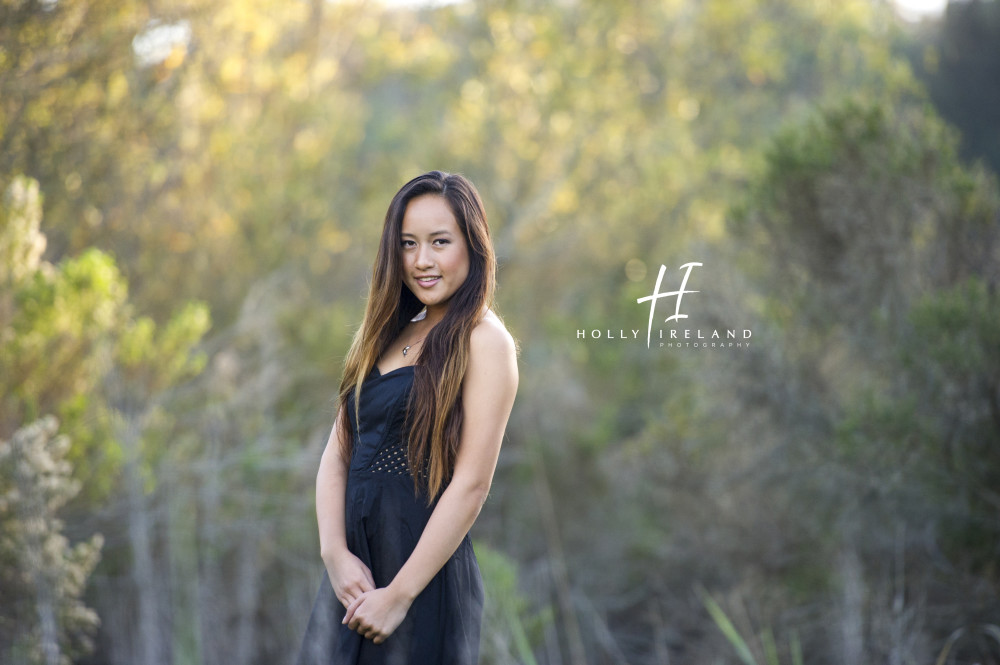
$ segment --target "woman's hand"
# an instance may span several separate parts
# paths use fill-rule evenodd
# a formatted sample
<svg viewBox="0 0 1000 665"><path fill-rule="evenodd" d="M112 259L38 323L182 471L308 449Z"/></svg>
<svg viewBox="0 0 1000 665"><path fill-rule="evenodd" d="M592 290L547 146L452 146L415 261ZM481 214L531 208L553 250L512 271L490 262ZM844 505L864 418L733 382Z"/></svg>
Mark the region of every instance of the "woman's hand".
<svg viewBox="0 0 1000 665"><path fill-rule="evenodd" d="M336 596L345 608L349 608L352 603L366 592L373 591L375 586L371 571L361 560L350 552L346 550L333 557L325 564Z"/></svg>
<svg viewBox="0 0 1000 665"><path fill-rule="evenodd" d="M371 640L376 644L382 643L402 622L413 600L398 593L390 587L385 587L366 592L354 600L348 608L343 622L352 630Z"/></svg>

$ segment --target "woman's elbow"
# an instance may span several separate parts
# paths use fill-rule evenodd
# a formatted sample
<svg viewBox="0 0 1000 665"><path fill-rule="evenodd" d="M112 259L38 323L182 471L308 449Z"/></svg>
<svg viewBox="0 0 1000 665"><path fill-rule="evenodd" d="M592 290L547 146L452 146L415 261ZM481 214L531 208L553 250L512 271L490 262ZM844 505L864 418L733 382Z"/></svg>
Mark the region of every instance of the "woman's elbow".
<svg viewBox="0 0 1000 665"><path fill-rule="evenodd" d="M479 512L487 499L491 488L491 481L488 479L476 479L465 483L463 491L463 503L473 508L476 516Z"/></svg>
<svg viewBox="0 0 1000 665"><path fill-rule="evenodd" d="M473 517L477 516L489 493L491 486L491 479L486 479L474 477L458 476L451 479L446 493L454 495L457 504L470 509L473 513Z"/></svg>

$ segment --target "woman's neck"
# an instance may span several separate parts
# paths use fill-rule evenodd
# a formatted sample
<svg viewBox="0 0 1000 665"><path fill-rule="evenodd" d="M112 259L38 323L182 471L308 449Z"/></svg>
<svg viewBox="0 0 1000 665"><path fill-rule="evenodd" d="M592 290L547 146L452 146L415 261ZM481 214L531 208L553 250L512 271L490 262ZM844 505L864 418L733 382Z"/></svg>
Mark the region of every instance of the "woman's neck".
<svg viewBox="0 0 1000 665"><path fill-rule="evenodd" d="M428 329L434 326L444 318L447 312L447 304L443 305L433 307L425 306L426 314L424 318L424 324Z"/></svg>

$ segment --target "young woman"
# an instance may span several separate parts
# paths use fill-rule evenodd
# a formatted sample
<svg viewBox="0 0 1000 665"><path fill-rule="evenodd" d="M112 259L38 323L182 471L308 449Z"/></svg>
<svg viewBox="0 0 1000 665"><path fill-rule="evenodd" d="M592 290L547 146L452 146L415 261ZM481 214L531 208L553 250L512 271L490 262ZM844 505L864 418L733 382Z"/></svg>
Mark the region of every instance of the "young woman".
<svg viewBox="0 0 1000 665"><path fill-rule="evenodd" d="M321 555L326 569L297 661L299 665L397 664L402 665L472 665L478 661L483 595L482 581L468 533L488 494L518 383L516 343L493 310L496 262L483 205L474 186L462 176L434 171L413 179L400 189L387 210L363 322L347 356L336 421L318 468L316 500Z"/></svg>

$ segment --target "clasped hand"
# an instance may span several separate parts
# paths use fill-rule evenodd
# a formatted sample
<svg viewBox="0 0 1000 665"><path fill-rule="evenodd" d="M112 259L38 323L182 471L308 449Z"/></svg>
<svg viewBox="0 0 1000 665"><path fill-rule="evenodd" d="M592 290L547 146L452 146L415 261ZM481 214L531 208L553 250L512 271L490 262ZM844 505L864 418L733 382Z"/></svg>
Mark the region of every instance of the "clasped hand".
<svg viewBox="0 0 1000 665"><path fill-rule="evenodd" d="M343 621L350 629L359 633L376 644L382 643L402 622L411 603L397 594L391 589L387 587L365 592L353 600L348 607Z"/></svg>
<svg viewBox="0 0 1000 665"><path fill-rule="evenodd" d="M327 561L327 570L336 596L345 609L361 595L376 588L371 571L360 559L345 549Z"/></svg>
<svg viewBox="0 0 1000 665"><path fill-rule="evenodd" d="M342 623L347 624L350 629L380 645L401 623L411 603L406 599L387 588L376 588L370 570L359 558L345 550L332 557L328 566L331 582L337 597L346 609L345 617Z"/></svg>

